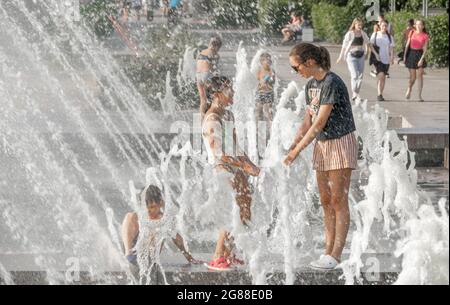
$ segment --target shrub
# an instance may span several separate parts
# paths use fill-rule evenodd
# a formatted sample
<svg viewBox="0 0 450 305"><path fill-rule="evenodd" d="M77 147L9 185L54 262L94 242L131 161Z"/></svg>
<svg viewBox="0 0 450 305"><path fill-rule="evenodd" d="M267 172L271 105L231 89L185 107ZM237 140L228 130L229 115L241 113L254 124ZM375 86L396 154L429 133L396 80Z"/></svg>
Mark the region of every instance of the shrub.
<svg viewBox="0 0 450 305"><path fill-rule="evenodd" d="M418 11L422 9L423 1L424 0L406 0L408 1L404 1L403 9L411 11ZM429 8L445 8L447 4L447 0L429 0L428 2Z"/></svg>
<svg viewBox="0 0 450 305"><path fill-rule="evenodd" d="M344 36L351 24L351 23L355 16L348 13L348 7L341 7L330 4L324 3L320 3L313 5L312 10L312 21L315 32L315 36L320 39L324 39L330 42L337 43L341 43Z"/></svg>
<svg viewBox="0 0 450 305"><path fill-rule="evenodd" d="M448 53L449 43L449 39L448 35L449 29L449 24L448 15L443 15L431 17L427 20L427 24L428 30L430 34L430 39L428 57L428 61L431 65L439 67L448 67L449 63Z"/></svg>

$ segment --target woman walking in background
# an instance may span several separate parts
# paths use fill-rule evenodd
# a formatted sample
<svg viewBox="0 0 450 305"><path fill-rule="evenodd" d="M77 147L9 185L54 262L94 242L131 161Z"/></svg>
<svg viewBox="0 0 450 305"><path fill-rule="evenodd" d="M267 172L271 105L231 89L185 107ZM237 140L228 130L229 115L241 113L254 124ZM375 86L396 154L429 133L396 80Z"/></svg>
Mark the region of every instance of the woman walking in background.
<svg viewBox="0 0 450 305"><path fill-rule="evenodd" d="M429 36L426 29L424 20L417 20L415 24L415 30L410 33L405 49L405 56L404 58L405 66L409 69L410 77L406 94L406 98L408 101L411 97L412 89L416 81L416 79L418 83L418 87L419 101L424 102L422 95L423 87L423 80L424 70L427 65L425 60L428 48Z"/></svg>
<svg viewBox="0 0 450 305"><path fill-rule="evenodd" d="M388 74L390 66L394 64L394 38L389 34L388 30L388 26L387 22L383 21L380 25L380 31L373 33L370 42L373 47L373 55L375 59L373 61L375 65L376 69L377 79L377 88L378 92L377 101L381 102L385 100L383 96L386 81L386 77Z"/></svg>
<svg viewBox="0 0 450 305"><path fill-rule="evenodd" d="M352 100L360 99L360 93L364 72L365 64L365 60L368 56L369 46L371 47L369 37L363 30L364 22L359 18L354 19L352 24L344 39L340 55L337 61L339 64L343 59L347 62L351 77L352 91Z"/></svg>

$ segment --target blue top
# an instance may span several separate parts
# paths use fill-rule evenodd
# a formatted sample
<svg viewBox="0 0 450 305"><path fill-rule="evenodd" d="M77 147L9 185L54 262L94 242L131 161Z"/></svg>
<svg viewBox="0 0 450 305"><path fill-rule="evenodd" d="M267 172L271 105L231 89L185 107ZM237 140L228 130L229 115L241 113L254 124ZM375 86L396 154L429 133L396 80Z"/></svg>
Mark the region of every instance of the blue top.
<svg viewBox="0 0 450 305"><path fill-rule="evenodd" d="M170 4L171 8L176 8L180 5L181 1L182 0L171 0Z"/></svg>

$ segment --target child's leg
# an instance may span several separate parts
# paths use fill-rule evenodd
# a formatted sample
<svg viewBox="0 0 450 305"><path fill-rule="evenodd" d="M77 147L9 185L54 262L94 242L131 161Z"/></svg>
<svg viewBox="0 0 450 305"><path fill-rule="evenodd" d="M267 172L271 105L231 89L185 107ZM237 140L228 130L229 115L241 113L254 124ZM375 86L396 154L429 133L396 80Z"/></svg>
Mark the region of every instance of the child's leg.
<svg viewBox="0 0 450 305"><path fill-rule="evenodd" d="M200 112L202 116L202 119L205 114L206 114L208 107L207 100L208 102L205 86L203 82L198 82L197 85L198 90L200 98Z"/></svg>
<svg viewBox="0 0 450 305"><path fill-rule="evenodd" d="M241 220L244 225L248 225L251 218L251 205L252 201L249 182L248 183L248 178L240 169L236 173L234 178L232 182L232 186L236 192L236 201L240 209L240 216Z"/></svg>
<svg viewBox="0 0 450 305"><path fill-rule="evenodd" d="M263 120L264 119L263 106L261 102L260 101L256 101L255 108L255 117L256 129L256 133L257 149L260 156L262 155L260 153L263 147L262 143L260 143L260 139L262 138L262 135L260 135L261 130L260 130L259 126Z"/></svg>
<svg viewBox="0 0 450 305"><path fill-rule="evenodd" d="M266 146L270 138L270 134L273 118L273 102L269 102L264 104L264 118L266 126Z"/></svg>
<svg viewBox="0 0 450 305"><path fill-rule="evenodd" d="M285 41L289 40L290 32L289 34L290 30L288 28L284 28L282 31L283 37L283 41Z"/></svg>
<svg viewBox="0 0 450 305"><path fill-rule="evenodd" d="M336 231L333 250L331 255L338 260L340 260L346 241L350 224L350 215L348 202L348 198L352 171L351 169L341 169L343 170L330 171L329 174L331 193L331 202L336 218Z"/></svg>
<svg viewBox="0 0 450 305"><path fill-rule="evenodd" d="M221 257L225 257L228 251L226 247L226 242L228 237L228 233L226 231L222 230L221 230L219 234L219 238L218 239L214 256L214 260L216 260Z"/></svg>
<svg viewBox="0 0 450 305"><path fill-rule="evenodd" d="M321 204L323 208L324 214L325 233L326 247L326 255L331 255L333 251L334 245L335 236L336 218L334 210L331 204L331 194L330 183L329 179L328 172L317 171L316 173Z"/></svg>
<svg viewBox="0 0 450 305"><path fill-rule="evenodd" d="M125 251L125 255L130 255L131 251L134 246L134 242L139 232L139 228L138 217L136 213L128 213L125 217L122 226L122 240L124 245Z"/></svg>

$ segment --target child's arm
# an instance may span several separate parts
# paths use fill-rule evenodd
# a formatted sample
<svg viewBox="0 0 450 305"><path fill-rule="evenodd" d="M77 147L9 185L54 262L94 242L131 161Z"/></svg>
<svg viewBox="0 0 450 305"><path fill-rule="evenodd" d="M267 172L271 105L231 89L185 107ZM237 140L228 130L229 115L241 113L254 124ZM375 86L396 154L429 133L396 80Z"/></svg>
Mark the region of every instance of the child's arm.
<svg viewBox="0 0 450 305"><path fill-rule="evenodd" d="M233 133L234 140L236 144L236 148L237 156L236 160L237 162L237 166L244 170L246 173L252 176L259 176L260 172L261 171L259 167L254 164L246 154L244 150L241 149L237 140L237 137L236 130L234 130Z"/></svg>
<svg viewBox="0 0 450 305"><path fill-rule="evenodd" d="M260 69L262 68L258 69L256 76L257 80L260 82L262 78L262 69Z"/></svg>
<svg viewBox="0 0 450 305"><path fill-rule="evenodd" d="M189 263L191 263L195 264L200 263L200 262L193 258L193 256L186 250L183 238L182 237L180 234L177 234L173 241L178 248L184 256Z"/></svg>

